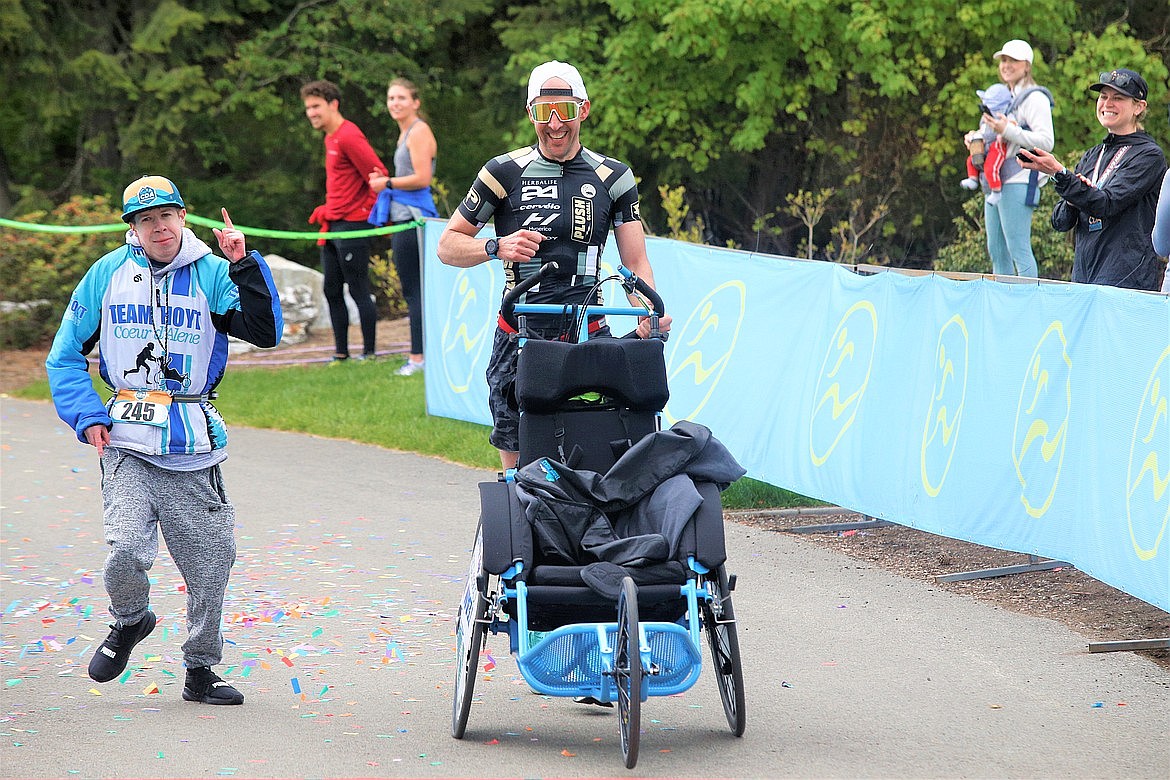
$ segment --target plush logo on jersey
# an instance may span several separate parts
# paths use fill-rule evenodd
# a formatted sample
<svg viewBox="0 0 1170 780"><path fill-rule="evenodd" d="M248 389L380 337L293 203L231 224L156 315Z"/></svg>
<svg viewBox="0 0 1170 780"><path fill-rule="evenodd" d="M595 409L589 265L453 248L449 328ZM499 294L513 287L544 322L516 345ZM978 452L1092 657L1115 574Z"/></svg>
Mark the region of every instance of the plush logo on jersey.
<svg viewBox="0 0 1170 780"><path fill-rule="evenodd" d="M571 237L573 241L584 243L588 241L593 231L593 201L587 198L574 196L571 203L572 215Z"/></svg>

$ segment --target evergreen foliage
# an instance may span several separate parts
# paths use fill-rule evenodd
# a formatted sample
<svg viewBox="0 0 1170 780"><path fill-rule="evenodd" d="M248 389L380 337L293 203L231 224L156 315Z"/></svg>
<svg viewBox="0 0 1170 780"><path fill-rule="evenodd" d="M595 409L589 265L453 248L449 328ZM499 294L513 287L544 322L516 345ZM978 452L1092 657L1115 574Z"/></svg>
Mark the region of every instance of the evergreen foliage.
<svg viewBox="0 0 1170 780"><path fill-rule="evenodd" d="M322 142L306 121L297 90L306 81L329 77L343 89L342 113L358 123L385 160L392 155L397 129L383 107L386 83L401 74L417 82L439 143L438 174L460 198L484 160L533 140L522 110L528 69L548 57L573 61L585 75L595 109L582 133L585 144L629 161L642 179L643 212L652 232L670 229L657 193L685 191L689 219L710 243L795 255L816 247L816 257L927 267L956 236L955 220L963 211L961 136L979 121L974 90L997 80L991 54L1009 37L1026 37L1037 51L1036 78L1055 93L1056 152L1067 165L1101 137L1086 87L1100 70L1126 65L1143 73L1151 87L1149 131L1167 148L1170 47L1164 0L1040 0L1025 6L1000 0L845 3L828 0L569 0L553 4L524 0L408 0L303 2L299 0L152 0L79 3L69 0L3 0L0 4L0 69L6 86L5 111L0 113L0 216L21 217L77 196L112 195L144 171L164 173L178 181L194 213L214 216L226 204L240 225L307 230L306 217L323 198ZM791 195L826 191L833 195L814 230L784 206ZM312 241L270 241L262 248L311 265L318 261ZM1036 237L1047 230L1038 211Z"/></svg>

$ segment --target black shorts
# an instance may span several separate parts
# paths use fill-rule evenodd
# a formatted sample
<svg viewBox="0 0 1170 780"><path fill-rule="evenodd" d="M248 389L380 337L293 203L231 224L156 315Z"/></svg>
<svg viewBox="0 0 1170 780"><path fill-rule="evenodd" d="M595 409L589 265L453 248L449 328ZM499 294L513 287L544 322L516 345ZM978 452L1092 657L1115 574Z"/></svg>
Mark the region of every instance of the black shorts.
<svg viewBox="0 0 1170 780"><path fill-rule="evenodd" d="M519 452L519 409L515 391L515 382L518 352L516 334L507 332L497 327L495 332L492 351L486 371L488 390L488 402L493 421L493 426L489 439L492 446L504 452ZM602 319L601 326L589 334L590 338L612 335ZM560 328L549 329L548 336L554 336L560 333Z"/></svg>
<svg viewBox="0 0 1170 780"><path fill-rule="evenodd" d="M489 441L496 449L507 452L517 452L519 448L519 438L518 434L519 412L514 389L514 383L516 374L517 348L515 335L496 327L492 351L486 371L489 408L494 422Z"/></svg>

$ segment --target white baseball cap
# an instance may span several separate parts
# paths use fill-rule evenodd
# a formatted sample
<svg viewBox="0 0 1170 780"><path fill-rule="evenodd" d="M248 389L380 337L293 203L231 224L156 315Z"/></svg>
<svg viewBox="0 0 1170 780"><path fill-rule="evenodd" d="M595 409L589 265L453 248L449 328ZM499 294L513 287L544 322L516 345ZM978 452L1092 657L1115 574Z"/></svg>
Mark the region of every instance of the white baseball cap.
<svg viewBox="0 0 1170 780"><path fill-rule="evenodd" d="M589 99L581 76L577 68L572 65L554 60L543 63L532 70L528 84L528 93L527 104L531 105L535 98L543 94L569 96L585 101ZM569 89L542 90L543 85L552 78L559 78L569 85Z"/></svg>
<svg viewBox="0 0 1170 780"><path fill-rule="evenodd" d="M1004 44L1002 48L992 56L997 59L1002 56L1006 56L1016 60L1033 63L1034 55L1032 47L1025 41L1018 39L1013 39Z"/></svg>

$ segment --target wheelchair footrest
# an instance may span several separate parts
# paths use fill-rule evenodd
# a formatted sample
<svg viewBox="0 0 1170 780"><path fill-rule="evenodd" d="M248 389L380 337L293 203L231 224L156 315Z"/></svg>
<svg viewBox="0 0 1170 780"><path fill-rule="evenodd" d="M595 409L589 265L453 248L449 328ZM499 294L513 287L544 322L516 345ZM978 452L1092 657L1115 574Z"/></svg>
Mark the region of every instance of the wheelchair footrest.
<svg viewBox="0 0 1170 780"><path fill-rule="evenodd" d="M613 665L612 652L607 655L599 644L598 627L604 626L607 646L612 647L616 640L617 624L584 623L563 626L547 633L525 653L517 656L517 662L523 676L530 686L541 693L558 696L579 696L592 695L599 699L614 701L616 695L612 685L604 679L605 674ZM702 664L701 652L685 628L675 623L643 622L641 628L650 649L650 668L644 669L643 688L651 696L666 696L680 693L692 687L699 676Z"/></svg>

